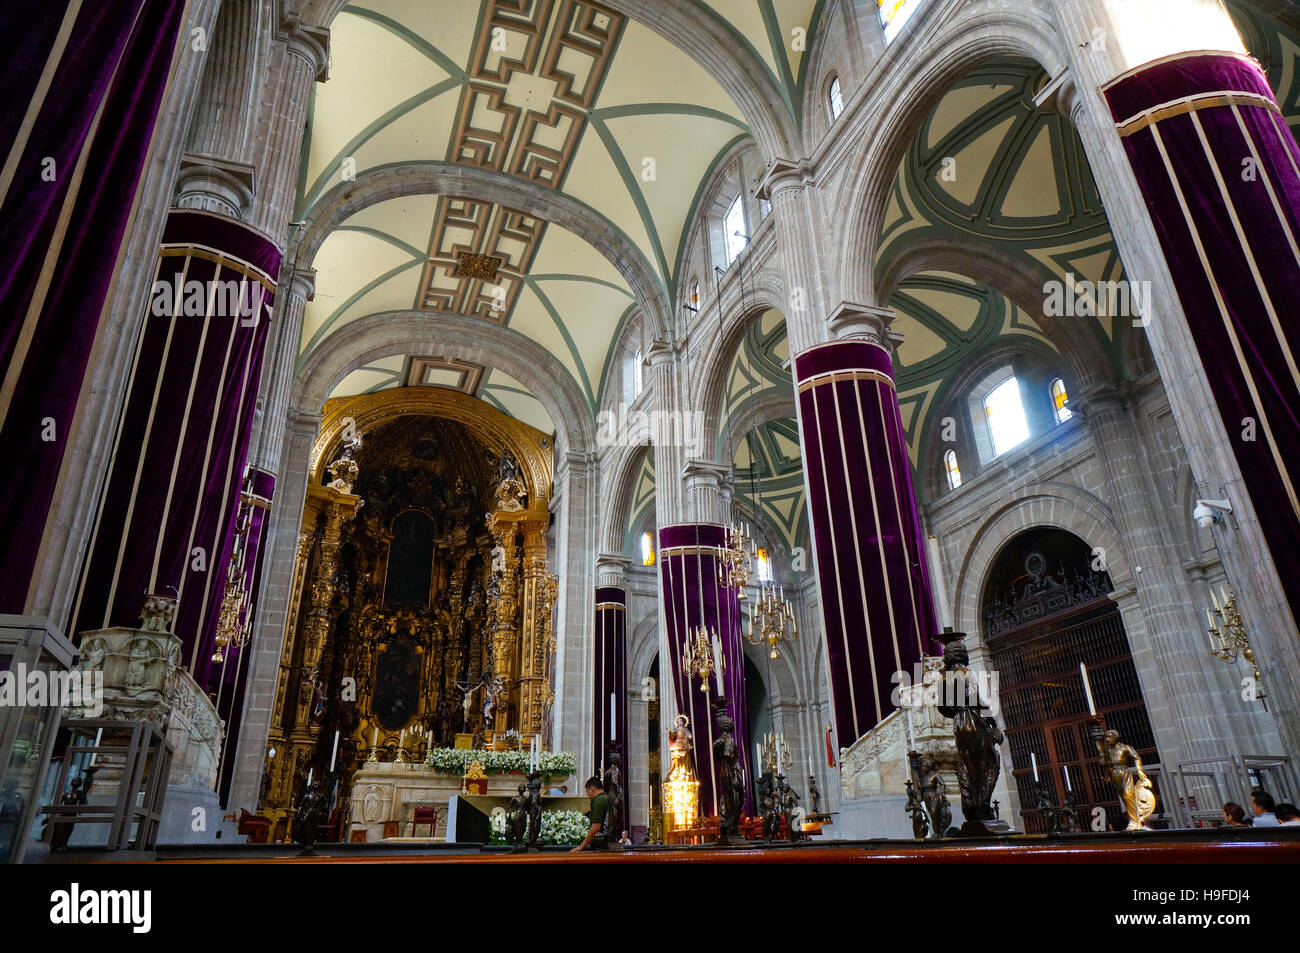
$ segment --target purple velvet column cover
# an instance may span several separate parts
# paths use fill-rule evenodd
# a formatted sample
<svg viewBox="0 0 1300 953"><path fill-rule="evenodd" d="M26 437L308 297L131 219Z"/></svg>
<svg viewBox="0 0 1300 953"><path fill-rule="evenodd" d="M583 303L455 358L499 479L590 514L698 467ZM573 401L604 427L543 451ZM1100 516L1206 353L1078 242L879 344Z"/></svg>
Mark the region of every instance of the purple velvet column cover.
<svg viewBox="0 0 1300 953"><path fill-rule="evenodd" d="M628 772L627 748L628 716L628 695L626 649L626 593L621 587L596 587L596 635L594 669L595 683L592 765L592 773L599 769L611 747L619 751L625 785ZM613 733L616 739L611 743L611 695L614 701Z"/></svg>
<svg viewBox="0 0 1300 953"><path fill-rule="evenodd" d="M1278 572L1284 582L1293 579L1300 562L1300 504L1296 463L1300 460L1300 382L1295 355L1300 354L1300 327L1294 310L1300 299L1300 149L1257 62L1237 54L1196 52L1156 61L1113 80L1104 90L1178 288L1187 321ZM1300 588L1289 584L1286 589L1293 616L1300 621Z"/></svg>
<svg viewBox="0 0 1300 953"><path fill-rule="evenodd" d="M179 596L174 632L183 640L184 662L207 689L217 689L222 673L198 665L201 647L210 658L211 643L200 644L220 603L245 474L247 451L281 252L272 241L242 223L205 212L172 211L165 230L153 294L141 339L96 527L86 564L74 631L135 624L145 592Z"/></svg>
<svg viewBox="0 0 1300 953"><path fill-rule="evenodd" d="M938 633L925 557L924 537L913 486L910 461L893 378L891 358L885 348L865 339L846 339L806 349L794 359L811 524L821 596L837 739L846 748L893 710L894 673L902 671L910 678L926 647Z"/></svg>
<svg viewBox="0 0 1300 953"><path fill-rule="evenodd" d="M718 524L688 524L667 525L658 531L661 587L669 647L669 666L660 665L661 673L670 673L677 711L688 715L694 738L695 772L699 781L700 817L717 815L718 796L712 746L717 734L710 701L718 696L716 678L710 678L708 693L700 691L700 680L682 669L682 649L689 633L701 624L717 632L725 659L723 685L728 714L733 718L741 765L746 778L746 813L753 814L752 791L754 781L748 758L753 749L748 734L741 610L736 593L718 582L719 553L725 541L725 528Z"/></svg>
<svg viewBox="0 0 1300 953"><path fill-rule="evenodd" d="M178 39L185 0L134 0L82 4L67 25L66 44L55 43L70 10L68 0L11 0L0 6L0 61L5 64L5 91L0 100L0 140L14 161L12 180L0 197L0 436L8 456L11 486L22 489L0 496L0 543L5 547L4 572L0 574L0 612L24 612L29 590L120 249L130 223Z"/></svg>

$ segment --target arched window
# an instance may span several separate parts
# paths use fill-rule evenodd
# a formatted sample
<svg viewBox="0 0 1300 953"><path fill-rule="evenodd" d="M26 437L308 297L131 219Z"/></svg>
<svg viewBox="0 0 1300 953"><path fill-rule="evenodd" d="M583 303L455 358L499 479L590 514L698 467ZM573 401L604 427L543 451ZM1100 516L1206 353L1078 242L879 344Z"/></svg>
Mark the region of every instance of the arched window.
<svg viewBox="0 0 1300 953"><path fill-rule="evenodd" d="M642 349L638 347L635 352L633 360L633 391L634 395L639 395L642 391L644 382L643 375L643 353Z"/></svg>
<svg viewBox="0 0 1300 953"><path fill-rule="evenodd" d="M955 451L949 448L944 455L944 465L946 478L949 488L954 490L958 488L962 485L962 477Z"/></svg>
<svg viewBox="0 0 1300 953"><path fill-rule="evenodd" d="M651 532L647 531L642 534L640 542L642 564L645 566L655 566L655 554L653 536Z"/></svg>
<svg viewBox="0 0 1300 953"><path fill-rule="evenodd" d="M840 81L838 76L832 76L827 88L827 102L830 120L833 124L839 117L843 111L843 102Z"/></svg>
<svg viewBox="0 0 1300 953"><path fill-rule="evenodd" d="M1057 378L1051 383L1050 391L1053 409L1057 423L1064 423L1073 417L1073 413L1068 407L1068 394L1062 378Z"/></svg>
<svg viewBox="0 0 1300 953"><path fill-rule="evenodd" d="M688 287L687 303L693 310L698 312L700 304L700 295L698 279L692 278Z"/></svg>
<svg viewBox="0 0 1300 953"><path fill-rule="evenodd" d="M983 399L983 407L994 457L999 456L1016 447L1029 438L1030 432L1022 401L1019 380L1013 375L1004 379L990 390Z"/></svg>
<svg viewBox="0 0 1300 953"><path fill-rule="evenodd" d="M771 583L773 578L771 561L769 553L766 548L761 547L757 549L755 562L756 568L757 581L761 584Z"/></svg>
<svg viewBox="0 0 1300 953"><path fill-rule="evenodd" d="M745 232L744 212L741 195L737 195L729 206L723 220L723 227L728 268L732 264L749 242Z"/></svg>
<svg viewBox="0 0 1300 953"><path fill-rule="evenodd" d="M906 23L917 10L922 6L923 0L877 0L884 36L886 43L892 41L901 31Z"/></svg>

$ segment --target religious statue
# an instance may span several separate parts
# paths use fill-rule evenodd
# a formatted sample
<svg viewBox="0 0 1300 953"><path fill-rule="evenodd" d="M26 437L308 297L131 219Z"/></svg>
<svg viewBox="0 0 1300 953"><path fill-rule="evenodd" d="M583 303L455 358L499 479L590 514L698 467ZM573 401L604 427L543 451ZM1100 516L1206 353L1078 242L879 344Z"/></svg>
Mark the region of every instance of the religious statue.
<svg viewBox="0 0 1300 953"><path fill-rule="evenodd" d="M937 707L941 714L952 719L958 755L958 778L965 820L960 832L967 836L980 836L994 833L985 825L995 817L990 803L1000 771L1000 755L998 747L1003 742L1003 735L994 718L983 714L990 706L981 693L980 684L970 676L968 655L962 634L955 634L944 648L944 667L947 678L943 702Z"/></svg>
<svg viewBox="0 0 1300 953"><path fill-rule="evenodd" d="M1145 773L1138 752L1130 745L1120 742L1118 732L1112 729L1103 733L1099 730L1094 733L1094 740L1100 756L1100 763L1106 769L1129 818L1127 830L1149 830L1145 822L1155 812L1156 800L1151 781Z"/></svg>
<svg viewBox="0 0 1300 953"><path fill-rule="evenodd" d="M689 718L682 713L676 716L675 727L669 730L670 770L666 780L693 779L692 758L693 736L689 726Z"/></svg>
<svg viewBox="0 0 1300 953"><path fill-rule="evenodd" d="M177 598L154 594L146 594L140 615L140 630L149 632L170 633L173 619L177 609Z"/></svg>
<svg viewBox="0 0 1300 953"><path fill-rule="evenodd" d="M780 811L772 772L765 772L759 782L759 809L763 827L763 837L766 842L773 842L779 834L780 816Z"/></svg>
<svg viewBox="0 0 1300 953"><path fill-rule="evenodd" d="M917 752L909 752L914 774L918 779L920 793L930 820L930 839L939 839L945 837L952 823L952 811L947 799L946 786L940 766L931 758L922 758Z"/></svg>
<svg viewBox="0 0 1300 953"><path fill-rule="evenodd" d="M729 836L739 836L739 819L744 800L744 780L738 759L739 751L734 735L734 723L721 702L716 717L718 736L713 743L713 754L719 781L718 790L720 802L718 806L720 822L719 843L726 844Z"/></svg>
<svg viewBox="0 0 1300 953"><path fill-rule="evenodd" d="M523 501L527 494L527 489L519 474L519 464L508 449L503 452L498 464L496 484L494 490L494 501L498 511L517 512L523 508Z"/></svg>
<svg viewBox="0 0 1300 953"><path fill-rule="evenodd" d="M787 782L783 775L778 775L777 790L780 798L782 813L786 822L787 834L791 843L796 843L802 839L802 831L800 822L796 818L796 809L799 796Z"/></svg>
<svg viewBox="0 0 1300 953"><path fill-rule="evenodd" d="M808 777L808 794L810 802L812 815L820 815L820 793L817 785L816 776L810 774Z"/></svg>
<svg viewBox="0 0 1300 953"><path fill-rule="evenodd" d="M539 771L527 775L527 791L528 801L527 806L529 825L527 844L528 850L537 850L540 840L542 816L542 796L541 791L542 775Z"/></svg>
<svg viewBox="0 0 1300 953"><path fill-rule="evenodd" d="M452 709L445 692L440 699L435 713L434 724L434 736L435 744L440 747L451 747L454 740L452 726Z"/></svg>
<svg viewBox="0 0 1300 953"><path fill-rule="evenodd" d="M329 808L322 780L317 779L308 786L300 801L292 823L292 840L304 847L304 853L314 853L314 845L318 836L320 826L327 822Z"/></svg>
<svg viewBox="0 0 1300 953"><path fill-rule="evenodd" d="M608 845L613 846L618 843L619 833L623 830L624 800L620 765L621 759L620 751L612 747L607 754L607 765L602 781L607 800L606 816L602 828Z"/></svg>
<svg viewBox="0 0 1300 953"><path fill-rule="evenodd" d="M929 827L928 821L919 790L910 778L905 783L907 794L905 810L911 816L914 838L919 841L926 839Z"/></svg>
<svg viewBox="0 0 1300 953"><path fill-rule="evenodd" d="M525 784L518 784L517 789L517 796L511 798L509 804L510 810L507 816L506 831L507 843L511 845L516 853L524 852L527 846L525 842L529 816L529 809L530 801Z"/></svg>

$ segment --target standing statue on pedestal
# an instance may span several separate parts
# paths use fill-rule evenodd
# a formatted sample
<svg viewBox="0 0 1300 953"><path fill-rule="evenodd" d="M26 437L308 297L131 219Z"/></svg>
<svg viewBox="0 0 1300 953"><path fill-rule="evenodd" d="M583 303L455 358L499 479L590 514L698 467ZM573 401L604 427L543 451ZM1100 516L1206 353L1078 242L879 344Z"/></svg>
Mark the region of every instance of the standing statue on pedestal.
<svg viewBox="0 0 1300 953"><path fill-rule="evenodd" d="M607 764L602 781L607 800L605 820L602 827L608 846L613 847L618 846L622 829L624 800L620 765L621 756L617 748L611 748L607 755Z"/></svg>
<svg viewBox="0 0 1300 953"><path fill-rule="evenodd" d="M796 843L802 839L802 828L796 817L796 809L799 796L787 782L783 776L778 776L778 788L782 812L786 823L787 835L791 843Z"/></svg>
<svg viewBox="0 0 1300 953"><path fill-rule="evenodd" d="M1102 733L1098 730L1094 734L1094 741L1099 752L1101 765L1106 769L1129 819L1127 830L1151 830L1145 823L1156 810L1156 799L1150 779L1144 772L1140 755L1133 747L1119 741L1119 733L1113 729Z"/></svg>
<svg viewBox="0 0 1300 953"><path fill-rule="evenodd" d="M527 842L527 847L530 851L539 849L539 844L543 811L541 793L542 774L538 772L527 774L527 807L529 826Z"/></svg>
<svg viewBox="0 0 1300 953"><path fill-rule="evenodd" d="M907 799L905 807L906 812L911 816L914 838L919 841L926 839L929 828L929 824L919 790L910 778L905 783L907 794Z"/></svg>
<svg viewBox="0 0 1300 953"><path fill-rule="evenodd" d="M329 806L327 802L323 782L319 778L310 784L302 796L292 822L292 840L304 847L303 853L314 853L314 845L318 836L320 826L326 823Z"/></svg>
<svg viewBox="0 0 1300 953"><path fill-rule="evenodd" d="M507 818L506 835L507 843L513 847L513 852L520 853L526 850L525 842L529 816L529 798L525 784L519 784L517 788L517 796L511 798L509 804L510 810Z"/></svg>
<svg viewBox="0 0 1300 953"><path fill-rule="evenodd" d="M986 824L994 818L991 801L1000 770L1000 755L998 747L1003 742L1003 735L994 718L983 713L990 709L989 700L983 697L980 684L970 676L968 655L962 634L954 633L944 649L945 678L943 703L937 706L943 717L952 718L958 756L958 777L965 820L960 832L965 836L982 836L994 833Z"/></svg>
<svg viewBox="0 0 1300 953"><path fill-rule="evenodd" d="M776 839L779 833L780 817L780 810L777 799L777 794L774 788L774 777L771 771L764 773L759 783L759 806L763 827L763 839L770 843Z"/></svg>
<svg viewBox="0 0 1300 953"><path fill-rule="evenodd" d="M716 722L719 733L713 744L715 768L718 772L719 812L720 825L719 832L719 843L726 844L730 836L739 836L739 819L744 799L744 781L738 759L739 751L734 735L734 722L725 709L725 702L714 702L718 707Z"/></svg>

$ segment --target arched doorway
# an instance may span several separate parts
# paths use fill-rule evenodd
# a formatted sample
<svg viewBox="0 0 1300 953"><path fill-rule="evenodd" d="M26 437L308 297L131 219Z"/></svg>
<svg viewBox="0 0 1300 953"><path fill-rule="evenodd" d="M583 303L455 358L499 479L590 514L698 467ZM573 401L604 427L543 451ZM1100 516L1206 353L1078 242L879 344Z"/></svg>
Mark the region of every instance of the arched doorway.
<svg viewBox="0 0 1300 953"><path fill-rule="evenodd" d="M1090 826L1096 806L1106 809L1106 826L1121 830L1127 824L1124 811L1097 756L1080 664L1086 665L1098 715L1141 755L1145 765L1158 763L1159 758L1121 614L1109 595L1112 585L1087 542L1068 532L1053 528L1034 528L1017 535L1005 545L991 566L983 592L983 636L999 679L999 697L1012 758L1012 780L1018 793L1025 829L1034 834L1048 831L1048 817L1037 809L1039 788L1034 783L1033 766L1036 761L1040 781L1058 805L1073 796L1082 826Z"/></svg>

